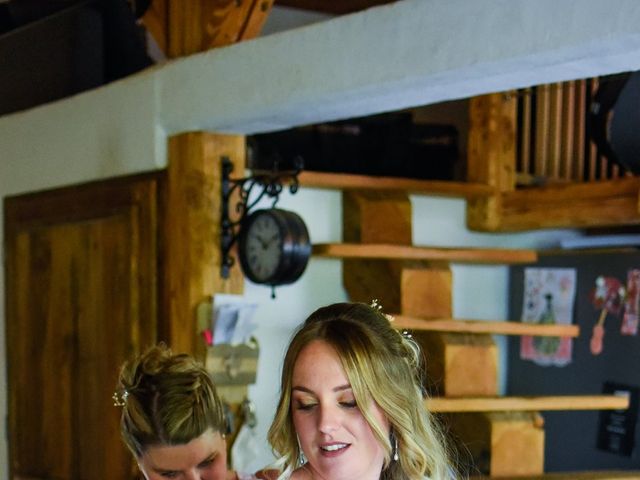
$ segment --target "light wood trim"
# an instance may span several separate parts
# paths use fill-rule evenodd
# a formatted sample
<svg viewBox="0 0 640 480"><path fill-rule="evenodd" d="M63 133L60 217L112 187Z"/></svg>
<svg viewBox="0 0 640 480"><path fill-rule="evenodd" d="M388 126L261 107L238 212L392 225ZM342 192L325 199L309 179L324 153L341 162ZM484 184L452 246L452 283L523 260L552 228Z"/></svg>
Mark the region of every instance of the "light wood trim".
<svg viewBox="0 0 640 480"><path fill-rule="evenodd" d="M561 337L579 337L579 329L578 325L542 325L530 323L503 321L489 321L445 318L425 319L393 314L394 320L392 324L396 329L405 329L417 331L425 331L448 332L482 334L510 335L519 336L524 335Z"/></svg>
<svg viewBox="0 0 640 480"><path fill-rule="evenodd" d="M299 181L302 186L320 188L347 190L397 190L412 193L417 193L450 197L474 198L487 196L495 193L496 189L488 185L474 183L447 181L415 180L406 178L384 177L350 174L303 171L299 176Z"/></svg>
<svg viewBox="0 0 640 480"><path fill-rule="evenodd" d="M435 413L468 412L531 411L558 411L581 410L614 410L627 409L629 405L629 399L621 396L609 395L589 395L585 396L575 395L567 396L496 397L452 398L435 397L425 400L425 405L428 410Z"/></svg>
<svg viewBox="0 0 640 480"><path fill-rule="evenodd" d="M451 248L425 247L385 244L326 243L313 245L312 255L319 257L387 259L392 260L419 260L430 261L435 260L459 263L501 264L524 263L534 263L537 259L537 253L532 250L500 249L466 248Z"/></svg>

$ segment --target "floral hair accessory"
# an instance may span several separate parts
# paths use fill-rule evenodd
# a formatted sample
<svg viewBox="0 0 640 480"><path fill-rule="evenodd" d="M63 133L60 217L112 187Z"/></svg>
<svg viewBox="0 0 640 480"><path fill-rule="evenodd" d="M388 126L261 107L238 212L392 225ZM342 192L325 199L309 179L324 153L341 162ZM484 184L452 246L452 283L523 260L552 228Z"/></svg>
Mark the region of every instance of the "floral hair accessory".
<svg viewBox="0 0 640 480"><path fill-rule="evenodd" d="M370 307L376 310L380 313L386 317L389 322L393 322L395 319L392 315L383 313L382 311L382 307L379 303L377 299L373 299L370 304Z"/></svg>
<svg viewBox="0 0 640 480"><path fill-rule="evenodd" d="M114 406L119 407L124 407L126 404L129 393L127 390L123 390L122 394L117 391L112 395L112 398L114 402Z"/></svg>

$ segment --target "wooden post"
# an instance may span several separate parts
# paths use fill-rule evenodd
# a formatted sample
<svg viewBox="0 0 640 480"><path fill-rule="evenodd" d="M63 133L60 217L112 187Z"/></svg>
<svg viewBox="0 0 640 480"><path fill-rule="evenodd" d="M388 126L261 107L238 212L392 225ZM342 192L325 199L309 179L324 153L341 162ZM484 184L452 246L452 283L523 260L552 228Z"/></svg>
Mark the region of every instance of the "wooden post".
<svg viewBox="0 0 640 480"><path fill-rule="evenodd" d="M463 450L468 452L473 459L474 465L484 474L493 477L510 477L539 475L543 474L544 458L544 435L543 420L538 412L495 412L493 413L463 413L451 414L449 420L454 438L464 445Z"/></svg>
<svg viewBox="0 0 640 480"><path fill-rule="evenodd" d="M478 199L470 199L467 208L467 223L470 230L493 231L499 229L501 222L501 193L515 190L516 143L516 96L502 93L471 98L469 103L470 121L468 148L468 181L482 183L496 188L497 192L490 196Z"/></svg>
<svg viewBox="0 0 640 480"><path fill-rule="evenodd" d="M201 302L210 300L214 293L242 293L243 278L238 266L234 266L228 279L221 278L220 222L221 212L221 156L227 156L234 165L234 175L243 176L245 157L245 140L243 136L220 135L202 132L179 134L170 139L165 208L165 225L162 251L164 282L161 294L164 319L159 337L167 342L174 350L193 354L203 360L205 352L204 344L197 330L197 307Z"/></svg>

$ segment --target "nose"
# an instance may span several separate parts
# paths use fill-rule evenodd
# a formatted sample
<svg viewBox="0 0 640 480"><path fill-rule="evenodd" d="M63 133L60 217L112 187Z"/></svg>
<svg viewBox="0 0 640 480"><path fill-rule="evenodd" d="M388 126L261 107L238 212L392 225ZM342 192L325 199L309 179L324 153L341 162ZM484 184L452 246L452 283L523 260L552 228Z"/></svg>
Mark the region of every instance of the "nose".
<svg viewBox="0 0 640 480"><path fill-rule="evenodd" d="M325 434L329 434L334 432L338 429L340 425L340 420L341 414L340 409L330 405L325 405L320 407L319 423L318 427L320 431Z"/></svg>
<svg viewBox="0 0 640 480"><path fill-rule="evenodd" d="M186 472L185 479L188 480L204 480L204 479L198 471L193 471L189 470L191 471Z"/></svg>

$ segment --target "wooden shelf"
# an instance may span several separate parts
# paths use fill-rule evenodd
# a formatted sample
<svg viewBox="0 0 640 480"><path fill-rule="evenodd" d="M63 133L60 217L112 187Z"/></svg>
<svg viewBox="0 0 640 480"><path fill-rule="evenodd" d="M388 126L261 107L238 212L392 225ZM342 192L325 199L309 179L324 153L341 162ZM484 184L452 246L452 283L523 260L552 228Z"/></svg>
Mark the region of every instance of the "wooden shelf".
<svg viewBox="0 0 640 480"><path fill-rule="evenodd" d="M397 329L405 329L417 331L426 331L483 334L510 335L521 336L526 335L560 337L579 337L579 327L575 325L543 325L530 323L497 321L489 321L445 318L431 319L425 319L393 314L394 319L393 326Z"/></svg>
<svg viewBox="0 0 640 480"><path fill-rule="evenodd" d="M576 410L615 410L628 408L629 404L628 398L612 395L590 395L584 396L571 395L567 396L505 397L489 397L455 398L435 397L425 400L425 404L429 411L437 413L468 412L530 411L544 411L557 410L561 411Z"/></svg>
<svg viewBox="0 0 640 480"><path fill-rule="evenodd" d="M300 185L309 187L348 190L402 191L413 193L452 197L469 198L479 198L489 196L496 193L496 189L486 184L465 182L425 180L416 180L407 178L383 177L350 174L304 171L298 176Z"/></svg>
<svg viewBox="0 0 640 480"><path fill-rule="evenodd" d="M406 245L382 244L330 243L313 245L312 255L320 257L377 259L384 260L404 260L447 261L456 263L497 264L532 263L537 260L537 254L534 250L516 249L458 248L423 247Z"/></svg>

